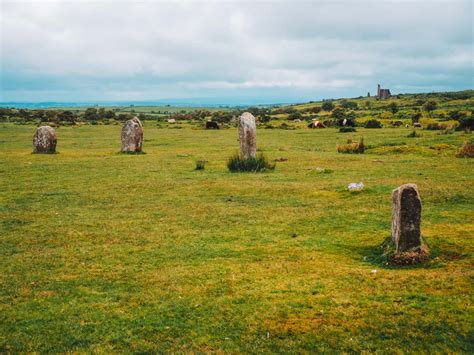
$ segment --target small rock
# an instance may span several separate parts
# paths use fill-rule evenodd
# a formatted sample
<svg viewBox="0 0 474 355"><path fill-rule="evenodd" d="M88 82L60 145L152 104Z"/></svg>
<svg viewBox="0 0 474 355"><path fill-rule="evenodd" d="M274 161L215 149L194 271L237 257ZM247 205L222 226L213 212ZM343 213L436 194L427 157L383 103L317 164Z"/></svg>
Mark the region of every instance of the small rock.
<svg viewBox="0 0 474 355"><path fill-rule="evenodd" d="M361 181L360 183L350 183L348 186L348 190L351 191L360 191L364 189L364 185Z"/></svg>

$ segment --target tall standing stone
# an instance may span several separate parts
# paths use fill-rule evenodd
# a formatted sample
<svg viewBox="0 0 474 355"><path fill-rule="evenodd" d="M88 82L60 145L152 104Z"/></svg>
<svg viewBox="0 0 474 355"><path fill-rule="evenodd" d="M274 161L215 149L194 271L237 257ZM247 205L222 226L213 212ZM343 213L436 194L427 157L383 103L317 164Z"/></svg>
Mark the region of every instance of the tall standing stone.
<svg viewBox="0 0 474 355"><path fill-rule="evenodd" d="M54 129L50 126L41 126L37 128L37 129L33 137L33 153L37 153L52 154L56 152L57 136Z"/></svg>
<svg viewBox="0 0 474 355"><path fill-rule="evenodd" d="M405 184L392 191L392 239L396 247L396 252L397 254L415 250L420 250L422 245L422 240L420 230L422 205L417 186L414 184Z"/></svg>
<svg viewBox="0 0 474 355"><path fill-rule="evenodd" d="M126 121L122 129L121 136L121 141L122 145L121 152L142 152L143 132L143 128L141 123L137 116L132 119Z"/></svg>
<svg viewBox="0 0 474 355"><path fill-rule="evenodd" d="M246 159L251 158L249 157L255 158L257 149L256 142L256 127L255 118L250 112L245 112L240 116L239 121L239 132L240 150L240 154L241 158Z"/></svg>

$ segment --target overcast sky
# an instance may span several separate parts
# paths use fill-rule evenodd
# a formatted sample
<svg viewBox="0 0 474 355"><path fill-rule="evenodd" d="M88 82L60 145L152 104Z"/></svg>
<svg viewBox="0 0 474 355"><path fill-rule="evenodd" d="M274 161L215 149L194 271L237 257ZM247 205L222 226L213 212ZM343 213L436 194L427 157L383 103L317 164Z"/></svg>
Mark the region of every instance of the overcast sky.
<svg viewBox="0 0 474 355"><path fill-rule="evenodd" d="M471 0L429 1L295 1L229 2L87 1L11 2L0 0L1 78L0 101L72 101L193 99L202 98L224 103L261 103L306 101L324 98L353 97L375 92L377 82L397 93L473 89L473 6Z"/></svg>

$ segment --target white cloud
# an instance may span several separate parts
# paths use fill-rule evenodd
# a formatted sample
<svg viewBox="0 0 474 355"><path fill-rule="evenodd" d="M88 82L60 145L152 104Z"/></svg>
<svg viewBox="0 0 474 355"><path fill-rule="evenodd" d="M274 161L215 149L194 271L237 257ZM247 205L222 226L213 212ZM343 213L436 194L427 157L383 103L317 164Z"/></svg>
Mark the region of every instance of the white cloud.
<svg viewBox="0 0 474 355"><path fill-rule="evenodd" d="M259 94L264 97L299 95L302 99L347 94L363 94L379 81L402 90L418 86L429 87L430 76L434 78L433 87L451 89L467 88L472 81L472 3L468 1L414 1L260 2L168 2L146 1L136 2L37 1L33 2L1 2L1 100L33 100L114 98L132 93L145 99L163 97L215 96Z"/></svg>

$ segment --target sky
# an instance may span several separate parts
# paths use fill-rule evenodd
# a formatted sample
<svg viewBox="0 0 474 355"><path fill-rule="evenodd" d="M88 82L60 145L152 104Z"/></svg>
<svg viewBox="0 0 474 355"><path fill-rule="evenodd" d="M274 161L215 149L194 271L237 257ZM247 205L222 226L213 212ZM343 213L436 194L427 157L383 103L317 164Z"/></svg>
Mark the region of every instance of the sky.
<svg viewBox="0 0 474 355"><path fill-rule="evenodd" d="M473 6L471 0L379 1L249 1L241 2L219 1L29 1L0 1L0 102L40 102L49 101L80 102L157 100L243 104L300 102L331 98L365 96L369 92L374 95L378 83L396 93L451 91L473 88Z"/></svg>

